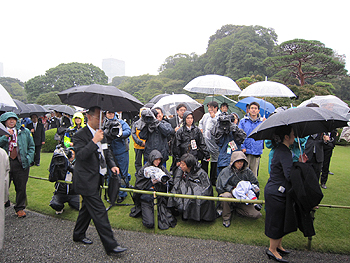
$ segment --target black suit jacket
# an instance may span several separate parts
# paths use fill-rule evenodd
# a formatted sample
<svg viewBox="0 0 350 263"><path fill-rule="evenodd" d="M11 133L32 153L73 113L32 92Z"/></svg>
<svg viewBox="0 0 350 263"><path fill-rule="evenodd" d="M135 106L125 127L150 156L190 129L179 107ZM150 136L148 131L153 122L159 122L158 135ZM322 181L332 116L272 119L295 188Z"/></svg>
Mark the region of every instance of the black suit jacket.
<svg viewBox="0 0 350 263"><path fill-rule="evenodd" d="M313 155L314 153L315 155L316 161L319 163L323 162L324 158L323 145L324 147L323 134L324 133L320 133L316 135L318 136L312 137L314 136L310 135L305 145L305 153L308 157L310 161Z"/></svg>
<svg viewBox="0 0 350 263"><path fill-rule="evenodd" d="M73 188L76 193L85 196L90 196L99 191L102 180L103 179L99 172L100 166L98 149L98 145L92 141L93 136L87 125L76 133L73 138L74 148L76 152L76 160L74 169L73 182ZM105 148L104 154L107 164L110 168L116 166L112 155L108 147ZM107 145L107 141L105 137L101 143Z"/></svg>
<svg viewBox="0 0 350 263"><path fill-rule="evenodd" d="M42 142L45 142L45 131L44 126L43 124L38 122L37 125L36 130L32 133L35 146L39 146L42 145ZM28 129L30 130L34 129L34 125L33 123L29 123L27 126Z"/></svg>

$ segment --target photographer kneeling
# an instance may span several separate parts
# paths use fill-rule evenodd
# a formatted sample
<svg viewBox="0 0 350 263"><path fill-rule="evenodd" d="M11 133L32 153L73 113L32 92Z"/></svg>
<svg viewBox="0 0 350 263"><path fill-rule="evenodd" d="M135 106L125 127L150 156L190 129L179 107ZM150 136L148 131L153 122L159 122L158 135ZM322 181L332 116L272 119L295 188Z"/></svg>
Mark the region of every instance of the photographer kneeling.
<svg viewBox="0 0 350 263"><path fill-rule="evenodd" d="M161 153L157 150L153 150L149 155L147 163L140 169L136 175L136 179L135 188L141 190L164 192L169 192L169 188L173 186L173 181L171 175L164 166L161 165L163 157ZM153 196L148 194L142 194L134 193L133 197L135 205L131 210L130 217L137 217L142 215L142 221L144 226L148 228L154 228L154 203ZM170 227L175 227L177 221L167 206L167 202L168 198L163 196L157 196L158 210L158 225L159 229L167 229Z"/></svg>
<svg viewBox="0 0 350 263"><path fill-rule="evenodd" d="M63 213L64 203L68 202L69 206L74 209L79 210L79 205L80 201L79 196L74 192L72 184L61 182L56 182L59 180L63 181L72 182L73 171L74 167L75 159L75 153L73 149L69 148L65 150L58 144L52 158L49 171L50 171L49 179L51 182L55 182L55 191L51 201L50 202L50 206L55 210L57 215Z"/></svg>
<svg viewBox="0 0 350 263"><path fill-rule="evenodd" d="M123 188L128 187L131 176L128 172L129 162L129 137L131 134L131 129L128 124L124 121L117 118L115 112L106 111L106 118L103 124L102 130L103 130L106 137L109 145L114 157L116 163L120 170L121 182L121 187ZM128 193L120 190L117 202L118 204L124 201ZM112 174L109 170L108 177ZM109 181L109 179L106 180Z"/></svg>

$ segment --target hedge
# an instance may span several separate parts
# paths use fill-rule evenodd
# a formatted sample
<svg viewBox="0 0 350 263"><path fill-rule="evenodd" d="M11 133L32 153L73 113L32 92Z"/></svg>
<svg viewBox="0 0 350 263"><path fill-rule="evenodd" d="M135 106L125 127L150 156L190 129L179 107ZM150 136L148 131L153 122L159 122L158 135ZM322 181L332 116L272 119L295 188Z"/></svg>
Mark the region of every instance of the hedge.
<svg viewBox="0 0 350 263"><path fill-rule="evenodd" d="M52 128L54 129L47 130L45 133L45 143L42 147L42 152L54 152L55 148L56 148L57 142L58 141L54 140L54 135L56 134L57 130L56 128Z"/></svg>

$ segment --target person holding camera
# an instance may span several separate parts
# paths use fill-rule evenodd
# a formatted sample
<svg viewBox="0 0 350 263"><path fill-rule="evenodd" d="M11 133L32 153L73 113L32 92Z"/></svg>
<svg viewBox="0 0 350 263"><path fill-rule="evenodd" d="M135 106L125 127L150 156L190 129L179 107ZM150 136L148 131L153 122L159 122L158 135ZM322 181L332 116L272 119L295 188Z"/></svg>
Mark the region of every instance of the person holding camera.
<svg viewBox="0 0 350 263"><path fill-rule="evenodd" d="M62 214L64 210L64 203L68 203L70 207L76 210L79 210L80 200L79 195L76 194L73 189L73 185L63 182L58 182L59 180L69 182L73 181L72 180L75 161L75 151L71 148L64 149L59 145L55 149L50 165L49 173L50 171L49 179L51 182L55 182L55 189L54 194L51 200L49 205L55 210L57 215Z"/></svg>
<svg viewBox="0 0 350 263"><path fill-rule="evenodd" d="M220 197L230 198L234 198L234 191L238 184L242 181L248 182L252 185L259 187L258 179L254 176L253 172L248 168L248 163L247 159L245 155L242 151L234 151L231 156L229 165L221 171L218 177L216 185L216 189ZM222 210L223 224L225 227L229 227L231 223L232 209L235 209L236 213L242 216L257 219L261 217L261 213L258 211L261 207L243 203L221 202ZM221 210L220 208L217 210Z"/></svg>
<svg viewBox="0 0 350 263"><path fill-rule="evenodd" d="M124 188L128 186L132 176L128 173L129 161L129 137L131 134L131 129L128 124L124 121L117 118L115 113L110 111L106 111L106 120L103 125L103 130L108 140L109 146L114 156L116 163L120 170L121 188ZM119 191L119 195L117 200L117 204L123 202L127 196L127 192L123 191ZM112 174L109 170L109 176Z"/></svg>
<svg viewBox="0 0 350 263"><path fill-rule="evenodd" d="M27 125L27 128L31 131L33 138L35 146L34 163L30 164L32 165L35 164L36 166L40 166L40 157L42 145L46 144L45 143L45 131L44 126L41 122L41 120L36 114L32 114L30 117L32 122Z"/></svg>
<svg viewBox="0 0 350 263"><path fill-rule="evenodd" d="M162 154L157 150L153 150L149 155L148 161L139 171L136 175L136 179L135 188L141 190L163 192L169 192L169 191L173 184L172 177L170 173L162 164ZM137 217L142 215L142 222L145 227L150 228L154 228L154 200L152 195L134 193L133 198L135 206L131 210L130 217ZM177 222L176 218L172 214L170 210L167 206L168 197L157 196L158 218L159 216L158 225L158 229L167 229L170 227L175 227Z"/></svg>
<svg viewBox="0 0 350 263"><path fill-rule="evenodd" d="M226 167L230 164L231 155L233 151L241 150L241 145L244 141L246 137L246 133L241 129L234 123L234 116L225 112L218 114L218 119L216 124L214 128L211 132L215 139L216 143L219 148L219 153L217 169L217 175ZM216 181L212 181L213 184L216 185Z"/></svg>
<svg viewBox="0 0 350 263"><path fill-rule="evenodd" d="M144 124L139 134L139 138L146 140L144 154L144 161L147 162L150 154L152 150L157 150L161 153L163 157L162 161L162 165L166 166L166 162L169 157L169 152L168 137L174 134L174 130L168 122L163 119L163 111L161 108L151 109L145 109L141 114L141 119Z"/></svg>
<svg viewBox="0 0 350 263"><path fill-rule="evenodd" d="M142 158L144 154L145 144L145 140L142 140L139 136L139 134L144 124L141 119L141 112L147 108L142 107L140 110L139 115L139 119L134 122L131 129L131 132L134 143L135 159L135 171L136 169L135 175L136 177L137 172L140 170L143 165Z"/></svg>

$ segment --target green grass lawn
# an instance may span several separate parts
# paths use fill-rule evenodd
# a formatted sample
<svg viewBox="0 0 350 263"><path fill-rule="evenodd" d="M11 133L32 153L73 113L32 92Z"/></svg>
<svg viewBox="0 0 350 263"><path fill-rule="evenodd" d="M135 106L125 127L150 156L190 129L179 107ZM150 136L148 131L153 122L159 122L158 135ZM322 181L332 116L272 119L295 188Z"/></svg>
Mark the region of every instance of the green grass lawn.
<svg viewBox="0 0 350 263"><path fill-rule="evenodd" d="M234 217L229 228L222 227L222 218L218 218L214 223L203 222L183 221L178 216L178 223L175 228L166 230L157 230L158 234L182 236L187 237L218 240L251 245L268 246L269 240L264 234L265 213L262 209L263 216L259 219L254 221L246 218ZM312 240L312 250L326 252L350 254L350 209L320 207L315 214L315 220L314 224L316 233ZM350 172L350 161L348 161L350 154L350 147L336 146L333 155L330 169L335 175L330 175L327 185L328 189L323 190L324 196L321 204L350 206L349 176ZM54 189L54 184L47 181L29 178L27 189L28 209L52 216L74 221L76 220L78 212L66 206L63 214L55 216L55 212L49 205ZM154 231L143 227L141 218L133 218L129 217L129 213L132 206L121 206L114 207L108 212L110 221L113 228L152 233ZM284 247L291 249L306 250L308 241L299 230L284 237ZM41 158L41 166L31 168L30 175L35 177L48 178L48 169L52 154L50 153L42 153ZM263 196L264 187L268 179L267 166L268 154L268 150L265 150L261 160L259 174L259 179L261 190L261 196ZM132 185L135 181L134 172L134 152L131 143L130 152L130 160L129 171L132 176ZM15 186L11 185L10 192L10 199L13 203L15 199L14 187ZM129 194L124 203L133 203ZM167 166L170 167L170 159Z"/></svg>

